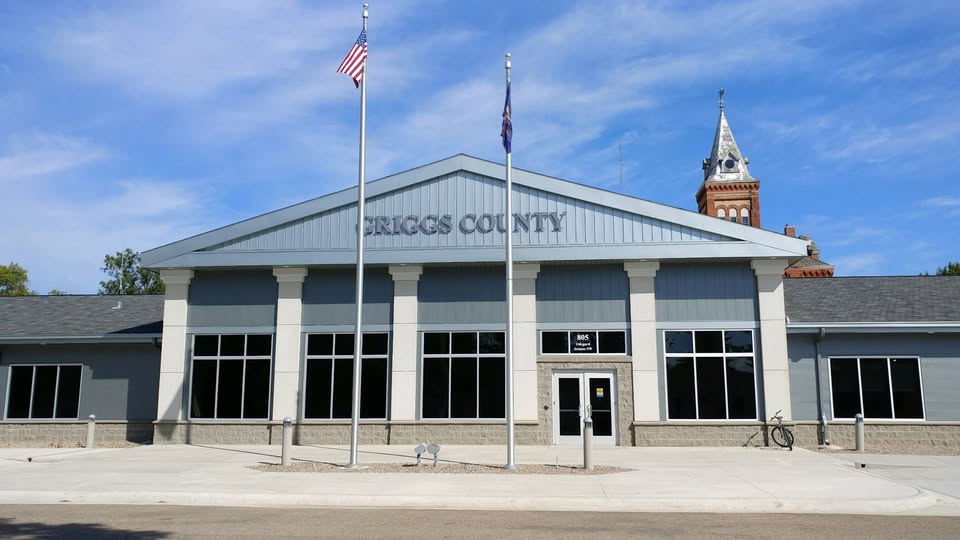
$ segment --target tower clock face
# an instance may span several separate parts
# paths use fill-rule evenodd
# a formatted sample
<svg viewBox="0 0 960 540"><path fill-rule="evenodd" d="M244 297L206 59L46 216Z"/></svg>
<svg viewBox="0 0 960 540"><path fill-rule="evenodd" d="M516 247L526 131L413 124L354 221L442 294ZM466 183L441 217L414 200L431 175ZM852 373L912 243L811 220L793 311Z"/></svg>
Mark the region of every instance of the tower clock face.
<svg viewBox="0 0 960 540"><path fill-rule="evenodd" d="M730 169L734 168L735 164L734 160L729 159L724 162L724 164L725 168Z"/></svg>

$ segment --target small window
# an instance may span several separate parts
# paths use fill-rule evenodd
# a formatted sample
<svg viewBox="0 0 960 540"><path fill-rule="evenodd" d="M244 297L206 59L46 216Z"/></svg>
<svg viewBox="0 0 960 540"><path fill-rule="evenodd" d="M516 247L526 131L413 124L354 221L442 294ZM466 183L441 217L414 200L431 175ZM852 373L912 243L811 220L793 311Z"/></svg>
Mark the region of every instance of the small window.
<svg viewBox="0 0 960 540"><path fill-rule="evenodd" d="M725 208L721 208L717 210L717 217L725 220L727 216Z"/></svg>
<svg viewBox="0 0 960 540"><path fill-rule="evenodd" d="M850 419L861 413L867 419L924 419L924 413L919 362L919 358L862 357L864 358L830 358L831 393L834 417Z"/></svg>
<svg viewBox="0 0 960 540"><path fill-rule="evenodd" d="M574 331L541 331L541 354L546 355L592 355L599 354L603 355L626 354L626 331L621 330L611 331L578 330Z"/></svg>
<svg viewBox="0 0 960 540"><path fill-rule="evenodd" d="M746 208L741 208L740 211L740 219L742 224L746 225L750 225L750 214L748 209Z"/></svg>
<svg viewBox="0 0 960 540"><path fill-rule="evenodd" d="M10 379L6 413L7 419L78 419L82 367L78 365L12 365L10 369Z"/></svg>

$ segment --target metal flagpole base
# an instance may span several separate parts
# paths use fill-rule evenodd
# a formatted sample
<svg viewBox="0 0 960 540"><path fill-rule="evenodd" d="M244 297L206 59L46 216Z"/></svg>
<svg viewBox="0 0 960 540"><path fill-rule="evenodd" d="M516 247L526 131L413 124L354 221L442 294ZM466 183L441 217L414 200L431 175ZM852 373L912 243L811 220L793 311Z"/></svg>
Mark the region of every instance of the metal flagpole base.
<svg viewBox="0 0 960 540"><path fill-rule="evenodd" d="M506 470L518 470L519 468L519 466L515 464L507 464L502 467Z"/></svg>

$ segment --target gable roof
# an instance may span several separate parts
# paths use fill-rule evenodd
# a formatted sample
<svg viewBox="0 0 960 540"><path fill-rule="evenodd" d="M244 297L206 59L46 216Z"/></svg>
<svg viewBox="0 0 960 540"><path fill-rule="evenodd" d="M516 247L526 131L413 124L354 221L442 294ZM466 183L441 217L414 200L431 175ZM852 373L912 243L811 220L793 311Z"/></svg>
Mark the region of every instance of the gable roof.
<svg viewBox="0 0 960 540"><path fill-rule="evenodd" d="M846 325L900 327L907 326L960 327L960 276L897 276L883 277L798 278L784 280L784 298L789 328L804 328L842 326Z"/></svg>
<svg viewBox="0 0 960 540"><path fill-rule="evenodd" d="M515 247L515 261L595 259L730 258L786 258L791 262L806 255L806 242L779 234L733 223L653 202L514 168L515 198L523 188L535 194L548 204L591 205L611 215L619 212L620 217L654 220L670 229L670 238L619 243L615 245L579 242L575 245L528 245ZM154 269L169 268L343 264L355 264L355 246L320 249L316 246L281 246L251 242L241 250L242 240L285 228L284 234L291 233L306 221L337 210L341 217L335 222L341 231L356 236L348 221L355 220L357 188L352 187L147 251L142 254L143 266ZM365 190L368 203L454 175L462 175L477 183L502 190L504 165L461 154L368 183ZM431 249L420 246L365 246L365 258L368 263L479 262L502 261L502 244L488 242L484 245L431 246L445 249ZM495 212L500 204L494 199L488 211ZM439 203L432 199L432 209Z"/></svg>
<svg viewBox="0 0 960 540"><path fill-rule="evenodd" d="M121 341L147 341L162 336L163 295L92 296L64 295L60 296L34 296L0 297L0 343L49 341L54 342Z"/></svg>

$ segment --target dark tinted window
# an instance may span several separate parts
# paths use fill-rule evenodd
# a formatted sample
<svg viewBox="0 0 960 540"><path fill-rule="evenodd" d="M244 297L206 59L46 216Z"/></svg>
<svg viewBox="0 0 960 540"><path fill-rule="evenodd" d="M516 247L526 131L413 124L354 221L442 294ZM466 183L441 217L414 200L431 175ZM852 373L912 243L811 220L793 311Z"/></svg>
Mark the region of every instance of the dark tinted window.
<svg viewBox="0 0 960 540"><path fill-rule="evenodd" d="M482 354L503 354L505 351L505 334L501 332L481 332L479 335L479 352Z"/></svg>
<svg viewBox="0 0 960 540"><path fill-rule="evenodd" d="M56 388L58 366L37 366L34 377L34 382L31 418L53 418L54 414L54 404Z"/></svg>
<svg viewBox="0 0 960 540"><path fill-rule="evenodd" d="M194 338L194 356L218 356L218 350L219 336L215 335L196 335Z"/></svg>
<svg viewBox="0 0 960 540"><path fill-rule="evenodd" d="M334 336L334 354L338 356L354 356L354 334L338 334Z"/></svg>
<svg viewBox="0 0 960 540"><path fill-rule="evenodd" d="M353 390L352 386L353 380L353 360L346 358L334 360L333 408L332 413L332 418L352 418L352 408ZM337 341L339 342L340 335L337 335ZM352 338L350 342L352 350Z"/></svg>
<svg viewBox="0 0 960 540"><path fill-rule="evenodd" d="M29 418L30 410L30 399L32 391L34 370L33 366L14 366L10 368L9 399L7 413L7 417L12 419Z"/></svg>
<svg viewBox="0 0 960 540"><path fill-rule="evenodd" d="M270 356L272 347L272 336L268 334L259 334L255 335L247 335L247 356Z"/></svg>
<svg viewBox="0 0 960 540"><path fill-rule="evenodd" d="M599 352L603 354L626 354L626 347L625 332L621 331L615 331L611 332L599 332Z"/></svg>
<svg viewBox="0 0 960 540"><path fill-rule="evenodd" d="M753 358L728 358L726 362L728 414L730 419L757 419Z"/></svg>
<svg viewBox="0 0 960 540"><path fill-rule="evenodd" d="M443 358L423 358L423 409L422 413L424 418L448 418L449 359Z"/></svg>
<svg viewBox="0 0 960 540"><path fill-rule="evenodd" d="M234 356L239 357L244 355L245 347L245 335L221 335L220 346L220 356Z"/></svg>
<svg viewBox="0 0 960 540"><path fill-rule="evenodd" d="M667 374L668 416L672 419L696 419L694 385L694 371L692 358L669 358L666 360Z"/></svg>
<svg viewBox="0 0 960 540"><path fill-rule="evenodd" d="M476 357L460 358L453 357L451 361L450 394L450 417L455 418L477 418L477 361Z"/></svg>
<svg viewBox="0 0 960 540"><path fill-rule="evenodd" d="M79 411L79 399L82 367L76 366L60 366L59 382L57 392L56 418L77 418Z"/></svg>
<svg viewBox="0 0 960 540"><path fill-rule="evenodd" d="M304 414L306 418L331 418L331 405L330 401L331 393L332 359L308 359L305 386L305 403ZM332 339L330 343L332 348Z"/></svg>
<svg viewBox="0 0 960 540"><path fill-rule="evenodd" d="M918 419L923 418L923 403L920 382L919 363L917 358L907 359L890 359L890 367L892 379L894 411L897 418L905 418Z"/></svg>
<svg viewBox="0 0 960 540"><path fill-rule="evenodd" d="M240 360L220 361L217 394L217 418L242 418L242 391L244 362Z"/></svg>
<svg viewBox="0 0 960 540"><path fill-rule="evenodd" d="M718 331L699 331L695 333L696 345L696 350L697 354L710 353L723 353L723 345L722 332Z"/></svg>
<svg viewBox="0 0 960 540"><path fill-rule="evenodd" d="M214 418L215 408L217 373L217 360L194 360L191 386L191 417L196 418Z"/></svg>
<svg viewBox="0 0 960 540"><path fill-rule="evenodd" d="M243 413L244 418L268 418L271 369L269 360L247 360L244 384Z"/></svg>
<svg viewBox="0 0 960 540"><path fill-rule="evenodd" d="M726 353L748 353L753 352L752 333L751 331L727 331L724 335Z"/></svg>
<svg viewBox="0 0 960 540"><path fill-rule="evenodd" d="M387 368L387 358L364 358L362 362L360 416L362 418L387 418L387 406L386 402L388 373Z"/></svg>
<svg viewBox="0 0 960 540"><path fill-rule="evenodd" d="M720 358L696 358L696 365L697 389L699 413L699 419L726 419L726 406L724 392L724 361Z"/></svg>
<svg viewBox="0 0 960 540"><path fill-rule="evenodd" d="M477 352L477 335L473 332L467 333L452 333L452 347L451 352L454 354L472 354Z"/></svg>
<svg viewBox="0 0 960 540"><path fill-rule="evenodd" d="M864 418L892 418L892 408L886 358L861 358L860 363L860 369L864 414Z"/></svg>
<svg viewBox="0 0 960 540"><path fill-rule="evenodd" d="M449 333L424 333L424 354L447 354L450 352L449 345Z"/></svg>
<svg viewBox="0 0 960 540"><path fill-rule="evenodd" d="M597 332L569 332L570 350L570 354L593 354L597 353Z"/></svg>
<svg viewBox="0 0 960 540"><path fill-rule="evenodd" d="M307 354L313 356L318 356L323 355L328 356L333 354L333 334L314 334L308 336L308 343Z"/></svg>
<svg viewBox="0 0 960 540"><path fill-rule="evenodd" d="M363 355L388 355L388 336L384 333L377 333L375 334L365 334L362 336L363 346L361 353Z"/></svg>
<svg viewBox="0 0 960 540"><path fill-rule="evenodd" d="M505 360L501 358L480 358L479 363L479 386L481 390L479 397L479 405L478 418L505 418Z"/></svg>
<svg viewBox="0 0 960 540"><path fill-rule="evenodd" d="M686 354L693 353L693 332L679 332L669 331L665 333L665 339L666 353L671 354L675 353Z"/></svg>
<svg viewBox="0 0 960 540"><path fill-rule="evenodd" d="M545 332L547 331L541 333L542 347L542 354L568 354L568 332Z"/></svg>
<svg viewBox="0 0 960 540"><path fill-rule="evenodd" d="M835 418L853 418L856 414L861 413L860 407L859 382L857 368L857 358L832 358L830 362L833 405L833 413Z"/></svg>

